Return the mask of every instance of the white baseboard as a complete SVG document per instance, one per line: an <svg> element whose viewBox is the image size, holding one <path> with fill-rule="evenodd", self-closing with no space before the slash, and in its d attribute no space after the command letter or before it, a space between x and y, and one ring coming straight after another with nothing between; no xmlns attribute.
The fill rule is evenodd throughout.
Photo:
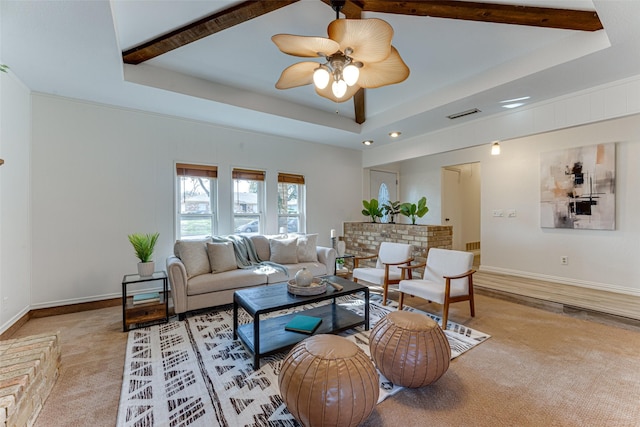
<svg viewBox="0 0 640 427"><path fill-rule="evenodd" d="M28 308L32 310L44 308L56 307L75 304L99 301L123 297L121 292L116 293L113 293L81 298L74 298L65 300L49 301L51 302L33 304ZM132 295L151 292L162 292L163 289L161 285L160 287L152 287L128 292L128 295Z"/></svg>
<svg viewBox="0 0 640 427"><path fill-rule="evenodd" d="M640 296L640 289L632 289L610 284L586 281L568 278L528 272L497 267L482 265L479 268L480 271L526 278L580 287L617 293L622 294L636 296Z"/></svg>

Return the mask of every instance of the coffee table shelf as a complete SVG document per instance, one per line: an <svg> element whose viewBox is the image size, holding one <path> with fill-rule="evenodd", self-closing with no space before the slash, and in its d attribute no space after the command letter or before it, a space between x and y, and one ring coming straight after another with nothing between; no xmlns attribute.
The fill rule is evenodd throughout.
<svg viewBox="0 0 640 427"><path fill-rule="evenodd" d="M282 283L239 290L234 293L233 338L241 341L254 358L254 369L258 369L260 357L286 349L312 335L285 330L285 325L296 315L300 314L322 318L322 322L313 334L336 333L358 326L363 325L365 330L369 330L369 288L360 284L335 276L326 276L330 281L343 287L339 291L330 285L324 294L312 296L302 296L290 294L287 290L287 283ZM336 304L336 297L355 294L364 292L364 315L359 315ZM330 303L294 313L289 313L279 316L260 319L260 315L277 312L327 300L333 300ZM253 323L238 325L238 312L240 308L247 312L253 319Z"/></svg>
<svg viewBox="0 0 640 427"><path fill-rule="evenodd" d="M295 316L299 314L315 317L322 318L322 322L314 334L336 333L365 324L363 317L349 310L334 304L329 304L301 312L260 320L260 355L265 356L289 347L312 335L285 330L285 325ZM252 353L255 353L254 342L254 324L239 325L238 334L242 340Z"/></svg>

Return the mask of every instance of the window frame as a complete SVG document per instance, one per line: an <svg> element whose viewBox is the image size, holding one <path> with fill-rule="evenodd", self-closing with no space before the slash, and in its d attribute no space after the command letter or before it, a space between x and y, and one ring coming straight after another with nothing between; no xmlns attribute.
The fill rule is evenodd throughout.
<svg viewBox="0 0 640 427"><path fill-rule="evenodd" d="M182 220L186 218L196 219L199 218L206 218L210 220L211 226L209 231L209 235L216 235L218 227L218 209L217 200L218 184L217 180L218 176L218 166L210 165L179 163L175 163L175 201L175 215L174 230L175 240L184 240L201 238L201 236L182 236ZM182 185L182 177L202 178L209 179L209 201L210 213L182 213L181 204L183 196Z"/></svg>
<svg viewBox="0 0 640 427"><path fill-rule="evenodd" d="M238 168L232 169L231 214L231 222L233 226L233 234L243 234L243 231L235 231L240 226L236 226L236 218L248 218L251 220L258 220L258 230L250 232L257 234L264 234L265 230L265 220L264 216L265 208L265 190L266 172L261 170L257 170ZM236 212L236 182L237 180L254 181L257 183L256 212L244 213L240 212Z"/></svg>
<svg viewBox="0 0 640 427"><path fill-rule="evenodd" d="M281 218L285 218L284 222L286 229L285 234L289 233L288 226L288 220L291 218L296 218L298 222L298 228L297 233L306 233L306 192L305 179L303 175L280 172L278 175L277 192L278 194L277 199L278 233L280 230ZM288 213L281 213L279 200L283 185L298 185L297 196L298 213L294 214Z"/></svg>

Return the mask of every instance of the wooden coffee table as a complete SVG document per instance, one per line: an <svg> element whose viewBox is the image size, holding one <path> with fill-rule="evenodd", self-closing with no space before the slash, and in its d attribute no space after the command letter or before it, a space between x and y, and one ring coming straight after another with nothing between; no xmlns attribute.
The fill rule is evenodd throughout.
<svg viewBox="0 0 640 427"><path fill-rule="evenodd" d="M327 286L327 291L321 295L313 296L300 296L291 294L287 290L287 283L282 283L239 290L234 293L233 316L234 320L233 331L233 339L240 339L247 349L254 357L253 367L258 370L260 357L281 351L290 347L310 336L309 334L287 331L284 326L296 315L300 314L322 318L322 322L314 334L337 333L364 324L365 330L369 330L369 288L362 285L337 276L325 276L329 280L344 287L339 291L331 286ZM337 297L359 293L364 293L365 299L365 310L364 317L357 314L336 304ZM332 303L295 313L260 320L260 315L323 301L331 299ZM238 307L245 310L253 319L253 323L238 325Z"/></svg>

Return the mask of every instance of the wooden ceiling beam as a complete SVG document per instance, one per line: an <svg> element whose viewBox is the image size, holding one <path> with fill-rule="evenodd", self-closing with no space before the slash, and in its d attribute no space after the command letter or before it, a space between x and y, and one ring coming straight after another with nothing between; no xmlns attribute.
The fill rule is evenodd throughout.
<svg viewBox="0 0 640 427"><path fill-rule="evenodd" d="M149 41L138 46L123 52L123 62L136 65L173 50L226 29L263 15L294 3L300 0L266 1L245 1L239 4L208 16Z"/></svg>
<svg viewBox="0 0 640 427"><path fill-rule="evenodd" d="M363 124L366 120L365 113L365 89L361 88L353 97L354 104L355 118L355 122L359 124Z"/></svg>
<svg viewBox="0 0 640 427"><path fill-rule="evenodd" d="M592 11L549 8L477 2L432 0L428 1L394 1L372 0L354 0L349 2L367 12L373 12L455 19L550 28L584 31L596 31L604 28L596 12Z"/></svg>

